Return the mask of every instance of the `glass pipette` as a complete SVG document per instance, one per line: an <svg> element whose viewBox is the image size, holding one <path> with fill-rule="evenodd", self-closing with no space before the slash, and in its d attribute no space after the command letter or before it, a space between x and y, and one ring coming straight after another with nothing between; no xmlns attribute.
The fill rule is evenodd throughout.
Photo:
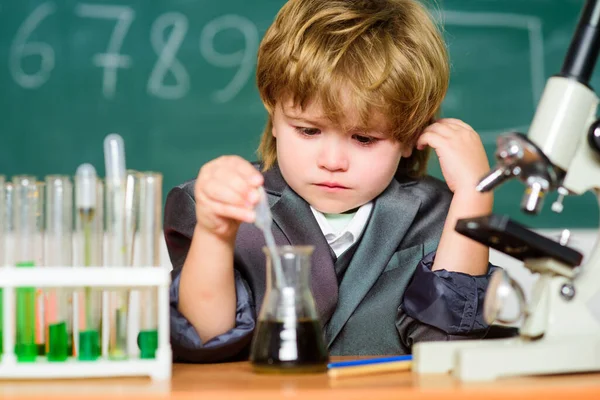
<svg viewBox="0 0 600 400"><path fill-rule="evenodd" d="M255 225L262 230L264 235L267 249L270 253L272 261L275 278L277 286L282 288L286 286L285 278L281 261L272 232L272 216L266 193L263 187L258 188L259 201L255 207L255 211L256 215L255 220Z"/></svg>

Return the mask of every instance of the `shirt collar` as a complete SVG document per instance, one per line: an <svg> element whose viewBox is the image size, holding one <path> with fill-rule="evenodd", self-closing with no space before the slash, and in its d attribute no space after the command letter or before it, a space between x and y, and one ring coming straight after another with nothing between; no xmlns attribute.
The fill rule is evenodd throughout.
<svg viewBox="0 0 600 400"><path fill-rule="evenodd" d="M366 225L370 215L373 205L372 201L359 207L356 213L346 227L340 232L336 234L323 214L311 206L310 208L314 215L320 228L328 243L331 244L340 238L350 234L352 242L358 240Z"/></svg>

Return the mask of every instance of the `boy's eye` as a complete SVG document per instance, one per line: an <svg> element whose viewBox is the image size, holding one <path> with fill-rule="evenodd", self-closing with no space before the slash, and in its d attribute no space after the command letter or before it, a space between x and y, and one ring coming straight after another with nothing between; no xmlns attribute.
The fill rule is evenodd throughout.
<svg viewBox="0 0 600 400"><path fill-rule="evenodd" d="M360 143L361 144L365 145L368 144L372 144L376 142L377 140L376 138L360 135L353 135L353 139Z"/></svg>
<svg viewBox="0 0 600 400"><path fill-rule="evenodd" d="M316 135L320 133L320 130L316 128L315 128L295 127L296 130L301 133L305 135L310 136Z"/></svg>

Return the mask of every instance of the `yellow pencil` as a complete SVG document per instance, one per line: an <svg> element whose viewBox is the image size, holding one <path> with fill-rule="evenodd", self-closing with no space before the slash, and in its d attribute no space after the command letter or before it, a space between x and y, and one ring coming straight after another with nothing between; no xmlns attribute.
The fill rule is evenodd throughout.
<svg viewBox="0 0 600 400"><path fill-rule="evenodd" d="M352 366L336 368L330 368L328 371L328 376L335 379L340 378L365 375L372 374L405 371L411 370L412 364L411 359L406 361L398 361L375 364Z"/></svg>

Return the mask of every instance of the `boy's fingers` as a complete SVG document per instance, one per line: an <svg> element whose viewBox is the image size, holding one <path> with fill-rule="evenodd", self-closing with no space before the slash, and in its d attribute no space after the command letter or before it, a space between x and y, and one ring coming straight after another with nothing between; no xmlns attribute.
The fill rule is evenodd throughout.
<svg viewBox="0 0 600 400"><path fill-rule="evenodd" d="M443 136L435 132L427 131L421 135L417 141L417 149L422 150L425 146L429 146L435 149L441 147L446 140Z"/></svg>
<svg viewBox="0 0 600 400"><path fill-rule="evenodd" d="M223 169L217 174L215 176L214 182L219 182L219 186L225 186L230 188L238 194L241 200L235 203L242 205L248 202L251 204L255 204L258 200L258 195L256 187L249 182L247 178L246 178L236 171L227 170ZM216 197L215 200L219 200Z"/></svg>
<svg viewBox="0 0 600 400"><path fill-rule="evenodd" d="M201 190L206 196L210 200L234 205L243 206L245 205L247 201L243 195L229 186L220 184L218 185L213 184L209 184Z"/></svg>
<svg viewBox="0 0 600 400"><path fill-rule="evenodd" d="M238 156L231 156L233 157L229 160L234 170L244 178L247 179L249 184L255 187L262 185L263 181L263 176L251 163L244 159Z"/></svg>
<svg viewBox="0 0 600 400"><path fill-rule="evenodd" d="M465 128L469 130L474 130L470 125L459 119L455 118L444 118L437 121L447 123L449 124L459 126L463 128Z"/></svg>
<svg viewBox="0 0 600 400"><path fill-rule="evenodd" d="M258 196L255 189L262 185L264 180L262 174L249 162L238 156L222 156L215 160L208 163L201 169L196 185L196 190L205 192L214 200L242 205L248 202L252 204L256 203ZM223 187L227 187L239 194L239 198L223 192Z"/></svg>
<svg viewBox="0 0 600 400"><path fill-rule="evenodd" d="M229 219L231 219L251 223L255 221L255 212L251 209L246 207L242 207L213 200L203 195L201 197L201 202L204 209L209 212L207 214Z"/></svg>
<svg viewBox="0 0 600 400"><path fill-rule="evenodd" d="M227 218L249 223L253 223L255 219L255 213L252 209L243 208L228 204L215 202L211 202L210 207L215 214L221 217Z"/></svg>
<svg viewBox="0 0 600 400"><path fill-rule="evenodd" d="M437 122L425 128L424 132L433 132L438 134L442 136L449 137L455 134L455 130L457 129L456 125L454 126L451 125L446 123Z"/></svg>

